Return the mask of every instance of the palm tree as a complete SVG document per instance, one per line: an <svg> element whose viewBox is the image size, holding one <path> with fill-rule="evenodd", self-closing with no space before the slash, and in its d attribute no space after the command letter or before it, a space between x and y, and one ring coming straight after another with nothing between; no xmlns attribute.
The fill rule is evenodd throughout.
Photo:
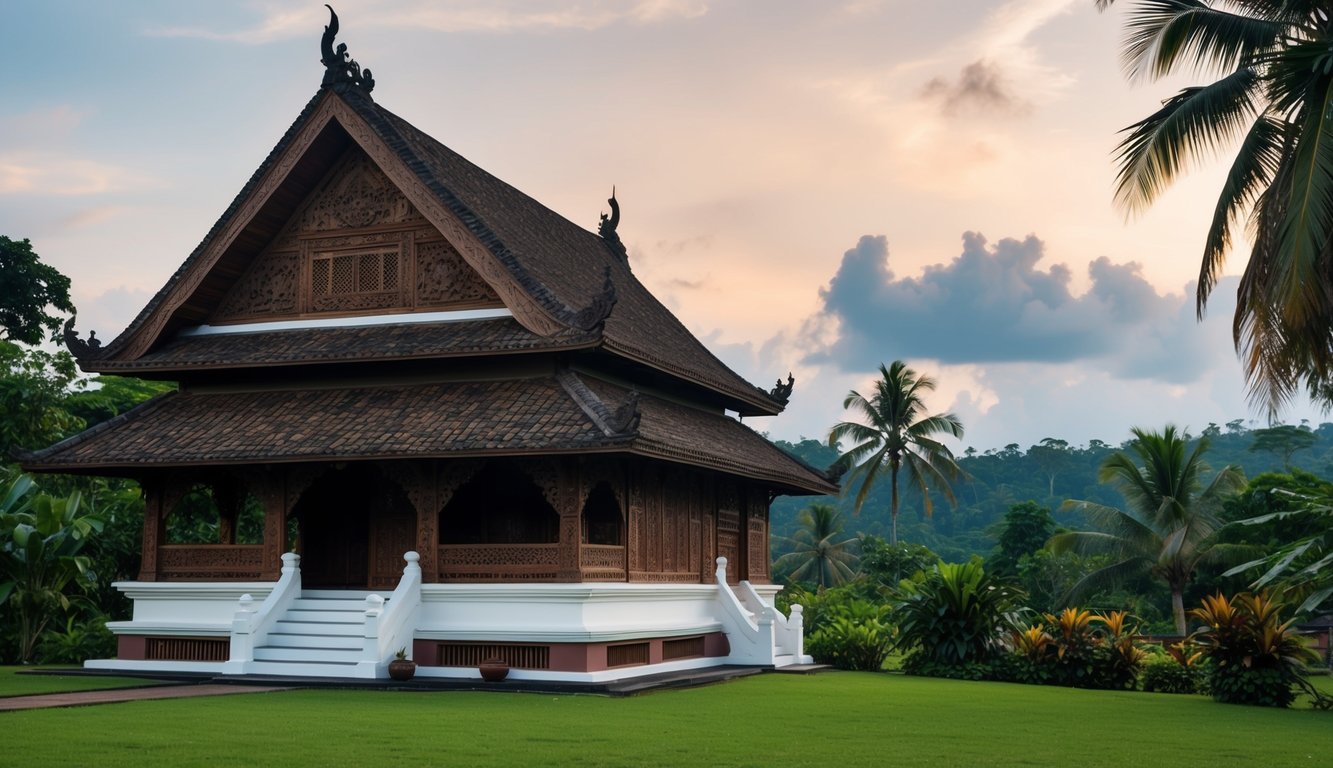
<svg viewBox="0 0 1333 768"><path fill-rule="evenodd" d="M1219 77L1211 84L1183 89L1152 115L1128 127L1118 150L1117 203L1132 213L1148 207L1190 164L1226 146L1237 146L1206 236L1197 289L1197 310L1201 318L1232 244L1233 228L1246 219L1252 248L1239 288L1233 324L1234 341L1244 364L1251 397L1275 414L1303 383L1313 398L1333 406L1333 191L1333 20L1327 3L1308 0L1134 0L1128 12L1122 55L1128 76L1156 79L1183 71ZM1115 0L1095 0L1101 10Z"/></svg>
<svg viewBox="0 0 1333 768"><path fill-rule="evenodd" d="M897 544L897 521L899 510L899 470L906 468L906 481L921 492L925 515L930 516L933 511L930 490L940 491L951 504L956 503L950 482L963 475L949 449L935 439L934 435L947 434L962 438L963 426L953 413L923 416L924 406L922 395L935 389L936 383L932 378L918 374L901 361L895 361L887 368L881 364L874 394L868 399L853 389L844 400L843 408L856 410L867 422L845 421L833 426L828 438L828 445L837 449L842 439L850 438L853 444L835 463L835 467L853 468L849 479L861 483L853 506L858 514L869 493L886 469L889 473L891 488L891 544Z"/></svg>
<svg viewBox="0 0 1333 768"><path fill-rule="evenodd" d="M1244 486L1244 474L1235 466L1223 467L1205 486L1204 479L1210 470L1202 459L1209 442L1203 438L1187 453L1187 439L1169 424L1160 434L1134 427L1130 447L1142 466L1130 455L1119 451L1106 459L1099 470L1098 481L1112 485L1123 495L1128 509L1119 509L1087 501L1068 500L1061 509L1081 511L1102 530L1069 532L1054 536L1049 543L1054 552L1073 550L1083 554L1110 554L1112 563L1084 576L1070 591L1069 599L1147 571L1166 582L1172 595L1172 610L1178 634L1186 634L1183 594L1201 562L1222 556L1225 545L1217 544L1214 535L1221 525L1217 513L1224 498Z"/></svg>
<svg viewBox="0 0 1333 768"><path fill-rule="evenodd" d="M812 579L821 587L835 586L855 577L854 567L858 558L853 550L858 541L855 536L839 541L844 525L841 514L832 505L815 503L805 508L798 515L798 531L786 541L795 548L774 561L775 570L789 570L790 581L806 581Z"/></svg>

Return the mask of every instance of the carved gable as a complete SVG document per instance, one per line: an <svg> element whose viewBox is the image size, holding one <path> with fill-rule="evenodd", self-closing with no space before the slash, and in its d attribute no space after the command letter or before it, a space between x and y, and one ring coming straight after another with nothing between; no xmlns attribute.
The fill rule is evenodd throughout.
<svg viewBox="0 0 1333 768"><path fill-rule="evenodd" d="M220 324L300 317L379 312L405 312L502 306L496 293L428 222L364 152L352 147L332 169L275 240L258 255L220 303L209 322Z"/></svg>

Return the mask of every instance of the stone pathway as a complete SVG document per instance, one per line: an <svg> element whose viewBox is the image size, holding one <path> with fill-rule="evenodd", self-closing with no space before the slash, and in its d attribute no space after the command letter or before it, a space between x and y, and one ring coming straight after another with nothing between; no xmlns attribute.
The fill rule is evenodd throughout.
<svg viewBox="0 0 1333 768"><path fill-rule="evenodd" d="M250 686L223 684L196 684L192 685L173 685L138 688L32 695L0 698L0 711L82 706L129 701L254 693L292 689L290 687Z"/></svg>

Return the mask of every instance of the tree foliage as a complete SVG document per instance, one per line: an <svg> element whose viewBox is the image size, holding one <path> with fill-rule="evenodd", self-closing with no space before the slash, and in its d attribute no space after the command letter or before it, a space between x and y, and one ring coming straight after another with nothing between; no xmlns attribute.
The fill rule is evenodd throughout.
<svg viewBox="0 0 1333 768"><path fill-rule="evenodd" d="M844 535L844 523L840 512L830 505L816 503L803 510L799 518L800 526L788 544L791 550L773 563L775 571L786 574L791 581L812 583L820 587L836 586L854 578L855 574L857 537Z"/></svg>
<svg viewBox="0 0 1333 768"><path fill-rule="evenodd" d="M0 235L0 329L5 340L33 345L38 344L48 335L53 339L59 335L62 321L61 316L51 313L51 309L71 314L75 311L69 295L70 280L51 266L41 263L27 239L17 241Z"/></svg>
<svg viewBox="0 0 1333 768"><path fill-rule="evenodd" d="M1301 0L1131 0L1122 54L1128 76L1156 79L1181 73L1217 78L1205 85L1188 87L1163 102L1161 109L1127 128L1117 154L1116 202L1133 213L1148 207L1192 164L1229 146L1237 147L1207 230L1197 289L1197 307L1201 316L1232 247L1235 230L1244 221L1252 247L1239 287L1232 329L1254 398L1275 412L1303 385L1315 399L1333 405L1333 134L1333 32L1327 3ZM1101 9L1115 0L1096 0Z"/></svg>
<svg viewBox="0 0 1333 768"><path fill-rule="evenodd" d="M1111 555L1111 563L1085 576L1075 587L1074 593L1115 583L1145 569L1167 584L1171 592L1172 610L1178 634L1185 634L1184 592L1202 561L1212 554L1217 544L1215 533L1220 527L1219 510L1226 497L1242 488L1244 480L1240 470L1227 466L1209 478L1209 469L1202 457L1208 447L1208 440L1198 440L1191 451L1184 437L1170 424L1160 433L1135 428L1130 446L1134 456L1118 451L1103 463L1099 478L1117 489L1126 500L1125 510L1088 501L1072 500L1065 504L1086 514L1102 530L1065 532L1050 540L1053 550Z"/></svg>
<svg viewBox="0 0 1333 768"><path fill-rule="evenodd" d="M962 438L964 426L952 412L925 416L923 396L935 388L936 382L930 377L918 374L901 361L894 361L888 368L881 364L874 394L869 399L852 390L844 400L843 407L854 412L865 421L841 421L830 430L828 445L835 447L848 438L852 445L837 460L841 468L850 470L848 484L860 484L853 507L858 513L870 492L886 471L890 481L890 543L897 544L897 521L900 504L898 486L900 470L905 470L906 483L920 492L924 512L928 518L933 510L930 490L939 491L951 504L956 501L950 484L962 475L950 450L935 438L942 434Z"/></svg>

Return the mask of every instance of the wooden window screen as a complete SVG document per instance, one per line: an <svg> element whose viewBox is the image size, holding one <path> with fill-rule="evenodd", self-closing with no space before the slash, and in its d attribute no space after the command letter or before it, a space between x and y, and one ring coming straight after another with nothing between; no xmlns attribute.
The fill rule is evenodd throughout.
<svg viewBox="0 0 1333 768"><path fill-rule="evenodd" d="M395 250L365 253L317 255L313 257L311 267L311 293L315 299L346 295L397 292L401 284L399 252Z"/></svg>

